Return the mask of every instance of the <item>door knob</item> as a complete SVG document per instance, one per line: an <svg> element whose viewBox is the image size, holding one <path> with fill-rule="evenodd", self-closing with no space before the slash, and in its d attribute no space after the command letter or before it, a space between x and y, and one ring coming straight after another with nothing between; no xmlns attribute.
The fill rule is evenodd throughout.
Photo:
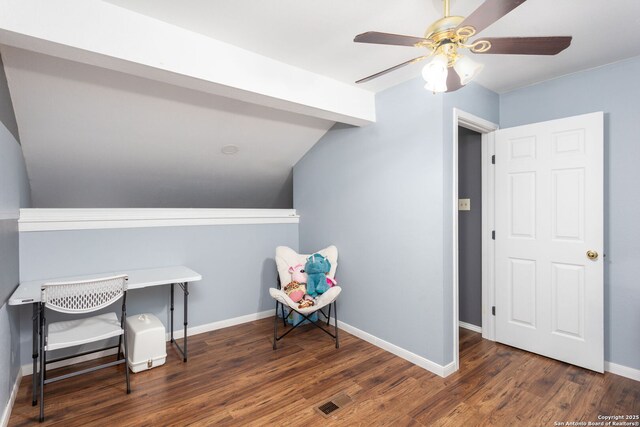
<svg viewBox="0 0 640 427"><path fill-rule="evenodd" d="M588 250L586 254L589 259L592 260L597 260L598 256L598 252L592 250Z"/></svg>

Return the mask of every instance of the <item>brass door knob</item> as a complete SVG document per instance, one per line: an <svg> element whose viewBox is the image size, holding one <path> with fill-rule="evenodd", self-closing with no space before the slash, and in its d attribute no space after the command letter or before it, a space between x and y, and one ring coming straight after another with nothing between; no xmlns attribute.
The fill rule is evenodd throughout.
<svg viewBox="0 0 640 427"><path fill-rule="evenodd" d="M592 250L588 250L586 254L589 259L592 260L597 260L598 256L598 252Z"/></svg>

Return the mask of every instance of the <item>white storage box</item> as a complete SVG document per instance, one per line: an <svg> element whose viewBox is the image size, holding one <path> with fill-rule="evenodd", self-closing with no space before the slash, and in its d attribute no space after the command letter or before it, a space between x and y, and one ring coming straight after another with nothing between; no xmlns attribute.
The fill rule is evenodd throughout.
<svg viewBox="0 0 640 427"><path fill-rule="evenodd" d="M129 316L126 320L127 324L128 356L128 364L130 369L134 373L152 368L164 364L166 360L166 355L165 328L158 318L152 314L141 314L139 315Z"/></svg>

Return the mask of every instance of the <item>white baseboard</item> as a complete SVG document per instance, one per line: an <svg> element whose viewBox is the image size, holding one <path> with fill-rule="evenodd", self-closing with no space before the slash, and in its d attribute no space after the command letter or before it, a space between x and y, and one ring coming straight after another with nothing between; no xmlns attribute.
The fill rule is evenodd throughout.
<svg viewBox="0 0 640 427"><path fill-rule="evenodd" d="M636 381L640 381L640 369L637 369L617 364L611 362L605 361L604 365L605 371L632 379Z"/></svg>
<svg viewBox="0 0 640 427"><path fill-rule="evenodd" d="M223 320L206 324L188 328L187 333L190 336L208 332L224 328L254 321L273 316L275 313L275 309L271 309L265 311ZM174 330L174 339L184 338L184 329L180 329L178 330ZM169 334L166 334L166 340L169 341Z"/></svg>
<svg viewBox="0 0 640 427"><path fill-rule="evenodd" d="M338 321L338 326L345 331L378 347L404 359L422 368L442 377L446 377L455 371L455 363L453 362L445 366L439 364L416 354L365 332L341 321Z"/></svg>
<svg viewBox="0 0 640 427"><path fill-rule="evenodd" d="M2 414L2 418L0 420L0 427L7 427L8 425L13 406L17 396L17 395L23 374L19 371L18 373L12 389L11 394Z"/></svg>
<svg viewBox="0 0 640 427"><path fill-rule="evenodd" d="M444 379L445 378L458 370L456 367L455 361L453 361L448 364L443 366L443 374L441 375Z"/></svg>
<svg viewBox="0 0 640 427"><path fill-rule="evenodd" d="M410 362L442 377L447 377L456 371L455 361L443 366L416 354L381 339L341 321L338 321L339 327L349 333L376 346L392 353ZM605 371L628 378L633 380L640 381L640 370L617 364L611 362L605 361ZM459 322L460 327L472 330L476 332L482 332L480 327L463 322ZM332 317L332 324L334 320Z"/></svg>
<svg viewBox="0 0 640 427"><path fill-rule="evenodd" d="M482 333L482 328L478 326L468 323L460 321L459 322L459 327L467 329L478 333Z"/></svg>
<svg viewBox="0 0 640 427"><path fill-rule="evenodd" d="M274 315L274 309L251 314L201 325L188 328L187 333L190 336L212 331L269 317ZM54 369L79 363L107 356L116 354L116 348L102 351L65 360L48 365L48 369ZM32 363L22 365L21 373L24 377L33 374ZM179 339L184 337L184 329L174 330L174 339ZM170 335L167 333L165 337L166 341L169 341Z"/></svg>

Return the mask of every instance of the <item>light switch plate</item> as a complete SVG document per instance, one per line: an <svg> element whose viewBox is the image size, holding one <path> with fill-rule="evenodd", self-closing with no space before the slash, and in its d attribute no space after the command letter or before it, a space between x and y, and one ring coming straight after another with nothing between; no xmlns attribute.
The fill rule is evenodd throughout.
<svg viewBox="0 0 640 427"><path fill-rule="evenodd" d="M470 211L471 209L470 203L470 199L459 199L458 202L458 210L461 211Z"/></svg>

